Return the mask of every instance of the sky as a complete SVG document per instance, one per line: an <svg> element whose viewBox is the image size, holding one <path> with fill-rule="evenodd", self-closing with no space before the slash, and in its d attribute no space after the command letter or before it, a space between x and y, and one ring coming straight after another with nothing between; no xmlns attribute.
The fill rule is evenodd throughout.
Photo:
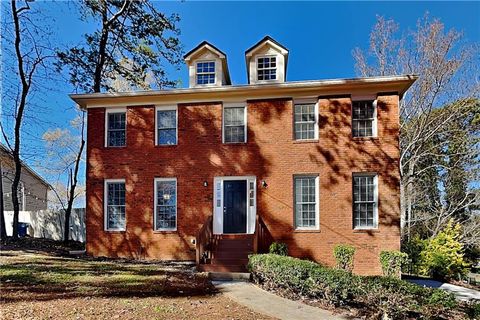
<svg viewBox="0 0 480 320"><path fill-rule="evenodd" d="M292 2L234 2L165 1L156 3L158 8L166 13L179 13L181 20L178 25L181 31L180 40L186 53L205 39L227 54L230 73L233 84L246 84L245 51L266 35L272 37L290 50L287 73L287 81L355 77L355 72L352 51L355 47L368 48L369 34L378 14L393 19L400 25L400 31L414 30L416 22L427 12L442 21L447 29L453 28L464 32L466 42L480 43L480 2ZM70 121L74 116L73 102L67 96L73 90L66 80L55 83L55 90L42 93L42 101L48 111L34 110L35 117L41 120L28 134L23 150L35 150L29 153L24 151L26 161L35 168L42 162L43 144L40 137L45 130L56 127L68 127ZM74 45L82 41L82 34L93 31L96 26L80 20L78 8L73 2L61 1L44 1L38 0L30 4L40 10L46 17L45 21L52 29L52 41L55 45L62 46ZM168 67L170 79L180 79L183 86L188 86L188 74L186 66L182 65L179 71ZM1 1L3 20L9 13L5 1ZM6 74L2 74L2 80L5 81ZM50 77L59 77L54 72ZM7 121L1 114L1 121Z"/></svg>

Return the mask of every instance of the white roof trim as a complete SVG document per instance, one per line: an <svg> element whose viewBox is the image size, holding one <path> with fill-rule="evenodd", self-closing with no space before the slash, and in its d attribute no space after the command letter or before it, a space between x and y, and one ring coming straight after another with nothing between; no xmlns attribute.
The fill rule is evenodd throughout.
<svg viewBox="0 0 480 320"><path fill-rule="evenodd" d="M188 62L190 61L192 56L194 55L199 51L203 49L206 49L212 52L217 55L220 59L225 59L226 57L224 54L219 51L208 44L205 44L201 46L196 50L192 52L186 57L183 59Z"/></svg>
<svg viewBox="0 0 480 320"><path fill-rule="evenodd" d="M263 46L268 45L274 48L279 51L282 55L288 55L288 51L278 45L270 40L267 39L267 40L259 44L249 52L246 55L246 57L252 57L255 53L256 52L263 47Z"/></svg>
<svg viewBox="0 0 480 320"><path fill-rule="evenodd" d="M167 90L151 90L145 91L123 92L92 93L84 94L71 94L70 98L84 108L91 106L98 105L99 100L109 100L104 103L114 106L112 99L123 98L143 98L148 99L153 104L157 104L161 101L152 101L156 98L161 99L168 97L180 100L190 101L190 99L201 101L208 101L205 96L198 100L198 95L208 95L212 95L211 100L218 101L222 99L218 95L224 95L240 96L244 99L249 100L250 96L257 97L264 93L268 97L274 89L275 96L282 95L290 95L294 92L306 94L306 91L318 91L318 96L324 95L331 91L349 93L353 87L360 89L362 86L381 85L386 85L385 91L397 91L401 96L419 76L412 75L402 75L400 76L387 76L364 78L299 81L295 81L279 83L255 84L233 85L214 87L205 87L187 88Z"/></svg>

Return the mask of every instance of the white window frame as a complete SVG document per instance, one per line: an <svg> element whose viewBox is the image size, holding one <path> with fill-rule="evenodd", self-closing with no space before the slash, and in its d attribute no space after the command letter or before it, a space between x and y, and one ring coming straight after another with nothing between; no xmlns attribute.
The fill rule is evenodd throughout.
<svg viewBox="0 0 480 320"><path fill-rule="evenodd" d="M278 68L279 58L277 55L273 54L269 54L265 55L257 55L255 58L256 82L262 83L263 82L274 82L278 81L279 77L279 73L278 75L279 70ZM258 60L262 58L275 58L276 60L276 67L274 68L262 68L260 69L258 66ZM275 79L261 80L258 79L259 75L259 70L271 70L275 68Z"/></svg>
<svg viewBox="0 0 480 320"><path fill-rule="evenodd" d="M117 148L126 147L127 145L127 111L126 107L124 108L106 108L105 112L104 131L104 146L110 148ZM125 145L121 146L108 146L108 115L111 113L125 113Z"/></svg>
<svg viewBox="0 0 480 320"><path fill-rule="evenodd" d="M248 140L247 135L248 129L247 115L248 111L247 104L246 102L242 102L240 103L230 103L226 104L226 103L223 104L222 113L222 143L225 144L232 144L247 143ZM242 142L225 142L225 109L228 108L240 108L243 107L244 109L244 141Z"/></svg>
<svg viewBox="0 0 480 320"><path fill-rule="evenodd" d="M217 61L215 60L197 60L199 61L195 61L195 86L201 86L199 87L208 86L215 86L217 83L217 73L216 75L217 69ZM214 72L213 72L214 77L214 81L213 83L199 84L198 81L198 75L207 75L212 74L212 72L204 72L198 73L198 64L201 63L209 63L212 62L214 63Z"/></svg>
<svg viewBox="0 0 480 320"><path fill-rule="evenodd" d="M156 232L173 232L177 231L178 221L178 187L177 178L175 177L171 177L169 178L154 178L154 211L153 230ZM175 183L175 194L176 192L175 203L176 212L175 227L173 228L162 228L156 229L157 223L157 205L158 201L157 196L157 182L163 182L161 181L169 182L174 181Z"/></svg>
<svg viewBox="0 0 480 320"><path fill-rule="evenodd" d="M319 138L319 104L318 100L304 100L298 99L300 100L294 100L293 103L293 139L296 141L311 141L318 140ZM315 119L314 130L314 138L310 139L298 139L296 138L296 134L295 123L296 125L295 116L295 106L298 105L307 105L309 104L314 104L314 115Z"/></svg>
<svg viewBox="0 0 480 320"><path fill-rule="evenodd" d="M374 230L378 229L378 174L374 172L357 172L352 174L352 225L354 230ZM373 222L373 226L355 226L355 213L354 208L355 204L354 195L354 177L374 177L374 203Z"/></svg>
<svg viewBox="0 0 480 320"><path fill-rule="evenodd" d="M114 231L112 232L119 231L125 231L126 229L127 222L126 193L127 195L126 186L126 180L124 179L105 179L104 182L104 231L109 231L107 232ZM111 183L124 183L125 185L125 227L123 228L108 228L108 184Z"/></svg>
<svg viewBox="0 0 480 320"><path fill-rule="evenodd" d="M319 174L295 174L293 177L293 217L294 229L297 231L320 230L320 222L319 201L320 201L319 196L320 192L319 187ZM296 178L303 178L315 178L315 226L311 227L297 227L297 213L296 206L297 208L296 193Z"/></svg>
<svg viewBox="0 0 480 320"><path fill-rule="evenodd" d="M353 98L352 97L351 114L352 136L354 138L366 138L377 137L377 121L378 123L377 116L377 97L365 96L361 96ZM360 102L362 101L372 101L372 104L374 109L372 127L372 135L370 136L354 136L353 133L353 124L356 119L354 119L353 106L355 101L356 102ZM367 119L362 119L365 120Z"/></svg>
<svg viewBox="0 0 480 320"><path fill-rule="evenodd" d="M178 145L178 109L177 105L171 105L167 106L156 106L155 109L155 146L171 146ZM171 145L165 144L159 144L158 141L158 126L159 122L158 117L158 111L174 111L172 110L176 111L175 113L176 139L176 143Z"/></svg>

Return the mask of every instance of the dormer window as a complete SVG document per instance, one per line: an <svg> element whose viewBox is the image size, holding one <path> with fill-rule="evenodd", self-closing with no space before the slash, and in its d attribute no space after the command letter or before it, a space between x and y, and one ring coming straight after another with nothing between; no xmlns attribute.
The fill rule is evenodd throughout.
<svg viewBox="0 0 480 320"><path fill-rule="evenodd" d="M272 38L267 36L245 52L245 56L247 68L247 78L249 84L282 83L286 81L286 74L288 58L288 49L283 46Z"/></svg>
<svg viewBox="0 0 480 320"><path fill-rule="evenodd" d="M197 76L197 85L202 85L215 84L215 61L203 61L201 62L197 62L197 66L196 70Z"/></svg>
<svg viewBox="0 0 480 320"><path fill-rule="evenodd" d="M200 87L209 87L231 85L231 81L229 73L226 54L221 51L210 43L204 41L184 56L185 61L188 66L189 74L189 88Z"/></svg>
<svg viewBox="0 0 480 320"><path fill-rule="evenodd" d="M264 57L258 57L257 60L257 80L261 81L270 80L276 80L277 78L277 74L276 72L277 68L276 57L274 56L266 56Z"/></svg>

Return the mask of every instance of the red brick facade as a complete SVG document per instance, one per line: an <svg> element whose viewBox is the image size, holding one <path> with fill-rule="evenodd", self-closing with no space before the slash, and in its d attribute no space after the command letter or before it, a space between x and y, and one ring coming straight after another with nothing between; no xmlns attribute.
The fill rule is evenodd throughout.
<svg viewBox="0 0 480 320"><path fill-rule="evenodd" d="M287 243L292 256L310 258L325 264L334 265L333 248L337 243L349 243L357 247L355 258L355 272L363 274L377 274L381 271L378 257L381 250L400 248L399 148L398 141L399 131L398 94L378 95L377 111L378 131L377 138L352 138L350 97L319 97L319 137L318 141L298 142L293 140L293 103L291 98L247 102L248 143L242 144L222 144L222 103L178 104L178 146L155 146L155 106L127 107L127 147L104 148L105 108L88 108L87 181L87 253L96 256L102 256L186 260L195 260L195 248L191 241L213 210L213 179L217 176L257 176L257 214L262 216L275 240ZM378 174L378 230L356 231L352 226L352 174L357 172L374 172ZM306 173L319 175L320 231L294 231L293 175ZM177 232L157 232L153 230L154 194L154 181L155 177L177 177ZM104 213L103 204L105 179L126 179L126 232L104 232ZM260 185L263 179L269 185L265 188Z"/></svg>

